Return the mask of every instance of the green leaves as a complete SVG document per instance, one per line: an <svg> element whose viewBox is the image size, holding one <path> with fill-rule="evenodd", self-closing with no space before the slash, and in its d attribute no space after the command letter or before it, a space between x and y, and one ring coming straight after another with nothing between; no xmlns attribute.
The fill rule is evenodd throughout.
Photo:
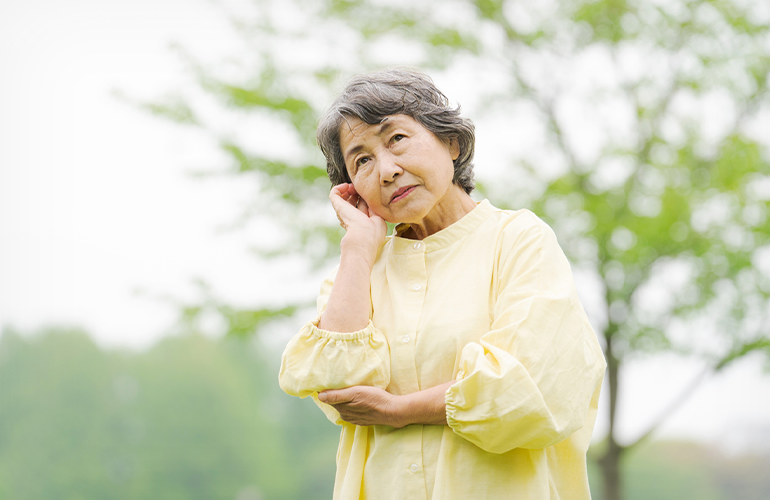
<svg viewBox="0 0 770 500"><path fill-rule="evenodd" d="M291 316L295 313L297 306L289 306L280 308L244 309L239 309L224 305L220 305L217 310L227 322L227 334L232 336L241 337L249 337L255 334L261 326L270 321Z"/></svg>
<svg viewBox="0 0 770 500"><path fill-rule="evenodd" d="M119 91L114 91L113 96L122 101L127 102L154 115L180 124L191 125L201 125L197 117L187 101L178 95L168 95L155 101L142 101L134 99Z"/></svg>
<svg viewBox="0 0 770 500"><path fill-rule="evenodd" d="M720 359L715 368L716 370L720 370L737 360L753 352L763 352L765 355L770 356L770 339L766 338L757 338L759 339L744 343L737 343L730 351L727 355Z"/></svg>
<svg viewBox="0 0 770 500"><path fill-rule="evenodd" d="M153 114L169 119L177 123L195 125L199 124L198 120L188 104L180 99L169 99L165 101L153 103L147 103L142 106Z"/></svg>
<svg viewBox="0 0 770 500"><path fill-rule="evenodd" d="M501 0L475 0L474 3L482 17L494 21L499 21L503 16L503 7L505 2Z"/></svg>
<svg viewBox="0 0 770 500"><path fill-rule="evenodd" d="M466 49L473 53L477 53L480 49L478 40L474 37L462 33L455 29L445 29L439 28L434 31L431 31L426 34L425 39L427 42L435 47L445 47L451 49Z"/></svg>
<svg viewBox="0 0 770 500"><path fill-rule="evenodd" d="M742 189L751 178L750 174L759 173L770 174L770 164L762 161L759 145L745 137L738 135L731 135L723 142L719 157L711 166L711 186L718 189L732 191L741 197L745 194Z"/></svg>
<svg viewBox="0 0 770 500"><path fill-rule="evenodd" d="M207 283L198 280L197 285L203 296L201 300L191 303L177 303L180 312L179 321L179 328L186 332L204 333L213 334L224 333L228 336L241 337L250 337L255 335L260 329L270 322L291 317L299 307L308 305L299 303L278 307L259 307L255 308L241 307L236 307L217 298L213 294ZM208 331L203 322L212 320L212 314L221 321L220 331Z"/></svg>
<svg viewBox="0 0 770 500"><path fill-rule="evenodd" d="M623 15L632 15L633 11L625 0L602 0L593 2L584 2L576 11L573 16L574 21L580 22L584 22L591 27L594 41L604 40L616 43L629 36L623 28Z"/></svg>
<svg viewBox="0 0 770 500"><path fill-rule="evenodd" d="M269 111L282 113L296 130L301 138L307 142L315 142L315 128L316 116L314 110L307 101L296 97L283 95L273 92L264 85L259 87L247 88L215 81L209 81L206 85L213 92L221 98L227 105L238 108L251 109L262 111Z"/></svg>
<svg viewBox="0 0 770 500"><path fill-rule="evenodd" d="M285 162L274 160L270 160L261 156L247 154L238 146L234 143L226 141L221 144L221 148L226 152L230 154L235 161L235 169L238 173L257 172L263 174L269 178L276 179L290 179L292 187L296 186L295 182L302 184L312 184L321 179L326 179L326 170L314 165L295 166Z"/></svg>

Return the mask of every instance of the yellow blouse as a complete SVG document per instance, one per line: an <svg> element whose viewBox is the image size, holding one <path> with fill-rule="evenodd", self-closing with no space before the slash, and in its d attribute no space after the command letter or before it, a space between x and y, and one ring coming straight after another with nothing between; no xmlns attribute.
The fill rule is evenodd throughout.
<svg viewBox="0 0 770 500"><path fill-rule="evenodd" d="M366 329L351 333L336 333L316 328L333 284L333 276L324 281L318 301L318 317L307 323L289 343L283 355L279 380L283 390L293 396L312 396L331 421L342 426L334 492L334 500L590 499L585 457L594 424L605 365L603 354L578 298L569 265L551 228L529 211L501 211L485 200L458 222L420 241L391 236L383 245L371 275L371 319ZM398 430L388 426L357 426L342 421L334 408L317 400L318 391L361 385L377 386L399 396L433 387L454 379L459 381L446 391L447 425L410 425Z"/></svg>

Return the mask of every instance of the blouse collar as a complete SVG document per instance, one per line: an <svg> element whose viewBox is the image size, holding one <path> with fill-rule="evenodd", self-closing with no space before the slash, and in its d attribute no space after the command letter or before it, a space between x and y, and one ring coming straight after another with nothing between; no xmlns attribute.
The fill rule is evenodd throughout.
<svg viewBox="0 0 770 500"><path fill-rule="evenodd" d="M443 248L459 240L471 232L489 217L495 210L487 199L477 203L473 210L451 225L421 240L408 239L400 236L409 228L409 224L403 223L396 226L391 240L395 253L429 252Z"/></svg>

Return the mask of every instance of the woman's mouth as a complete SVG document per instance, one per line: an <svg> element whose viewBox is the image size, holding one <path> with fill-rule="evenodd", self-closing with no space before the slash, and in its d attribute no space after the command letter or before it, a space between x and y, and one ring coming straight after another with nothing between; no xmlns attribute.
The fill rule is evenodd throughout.
<svg viewBox="0 0 770 500"><path fill-rule="evenodd" d="M393 203L399 201L407 196L413 191L416 186L407 186L398 189L393 195L390 202Z"/></svg>

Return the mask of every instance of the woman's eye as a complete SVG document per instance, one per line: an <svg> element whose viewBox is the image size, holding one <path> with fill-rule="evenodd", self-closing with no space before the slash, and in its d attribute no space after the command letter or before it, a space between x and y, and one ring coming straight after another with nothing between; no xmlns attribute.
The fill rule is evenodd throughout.
<svg viewBox="0 0 770 500"><path fill-rule="evenodd" d="M405 138L405 136L401 134L397 134L392 137L393 142L397 142L404 138Z"/></svg>
<svg viewBox="0 0 770 500"><path fill-rule="evenodd" d="M359 159L356 162L357 167L361 167L370 160L369 159L368 157L363 157Z"/></svg>

